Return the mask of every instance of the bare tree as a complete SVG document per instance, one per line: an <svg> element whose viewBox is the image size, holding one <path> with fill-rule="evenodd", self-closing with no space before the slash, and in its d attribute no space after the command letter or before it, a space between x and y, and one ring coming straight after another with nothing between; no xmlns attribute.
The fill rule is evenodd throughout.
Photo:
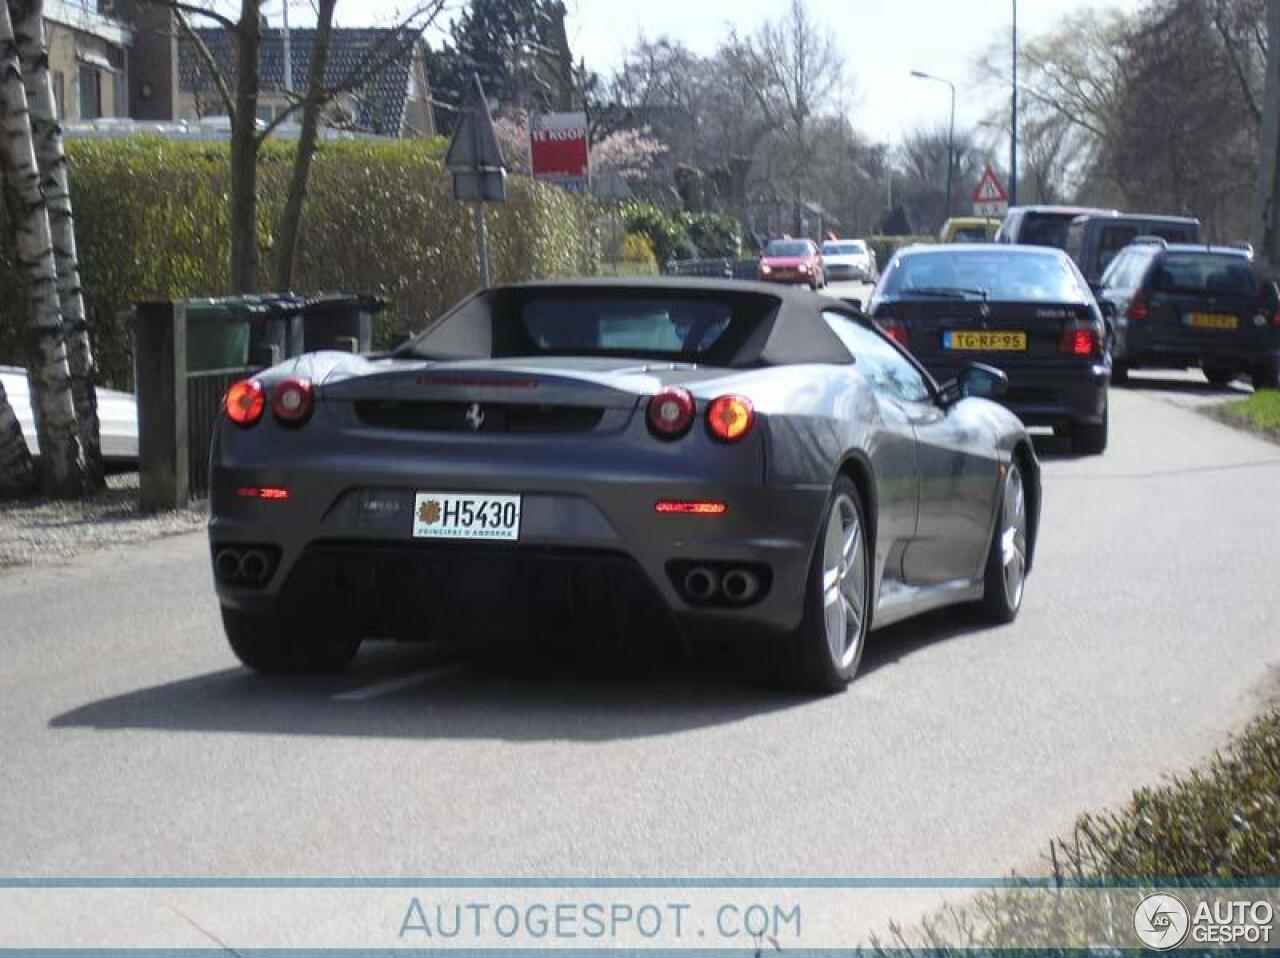
<svg viewBox="0 0 1280 958"><path fill-rule="evenodd" d="M3 168L14 220L16 259L25 278L31 346L27 368L41 454L40 460L45 492L60 498L78 496L84 489L85 470L72 393L58 287L58 277L48 211L36 157L30 115L9 5L0 1L0 110L3 114ZM12 428L6 436L7 451L12 455Z"/></svg>
<svg viewBox="0 0 1280 958"><path fill-rule="evenodd" d="M901 178L896 200L904 206L913 225L918 232L936 233L945 219L947 206L946 188L948 159L951 155L949 130L945 127L916 129L906 135L900 148L901 164ZM971 132L957 129L954 139L954 156L955 172L953 187L952 207L956 208L967 184L976 183L981 168L980 151L975 147Z"/></svg>
<svg viewBox="0 0 1280 958"><path fill-rule="evenodd" d="M29 493L37 487L39 477L22 432L22 428L9 402L4 386L0 382L0 496L7 497Z"/></svg>
<svg viewBox="0 0 1280 958"><path fill-rule="evenodd" d="M1099 172L1105 172L1104 150L1115 128L1118 100L1126 82L1125 38L1133 31L1135 20L1122 12L1085 9L1066 15L1053 30L1023 42L1019 49L1021 109L1019 135L1025 152L1029 134L1039 153L1053 144L1062 161L1055 173L1061 180L1052 186L1042 178L1035 190L1042 195L1048 190L1064 196L1077 193L1083 183L1097 180ZM1003 90L1007 87L1008 44L992 47L977 64L979 81ZM992 122L1009 124L1004 108L991 116Z"/></svg>
<svg viewBox="0 0 1280 958"><path fill-rule="evenodd" d="M84 457L86 487L94 489L105 487L94 380L95 368L80 278L67 164L50 76L42 0L10 0L16 41L28 103L35 152L47 206L57 274L57 284L78 432Z"/></svg>
<svg viewBox="0 0 1280 958"><path fill-rule="evenodd" d="M1211 236L1234 241L1250 234L1253 217L1252 203L1256 173L1258 126L1229 64L1229 56L1211 22L1212 9L1200 0L1153 0L1139 26L1125 39L1123 51L1127 66L1125 80L1117 98L1116 121L1105 154L1110 175L1123 189L1130 207L1199 215Z"/></svg>
<svg viewBox="0 0 1280 958"><path fill-rule="evenodd" d="M334 12L337 0L318 0L316 33L313 43L299 138L281 225L276 270L276 282L279 289L289 290L293 283L293 272L304 204L312 161L316 148L320 110L324 102L324 72L327 64Z"/></svg>
<svg viewBox="0 0 1280 958"><path fill-rule="evenodd" d="M212 2L197 3L184 0L144 0L172 10L185 39L197 54L202 74L208 77L231 123L231 244L229 285L235 293L256 292L259 282L257 231L257 159L263 144L278 127L298 114L311 110L310 136L299 141L282 230L287 246L278 256L277 267L288 257L287 281L291 276L309 172L316 146L320 112L342 94L354 92L411 49L442 9L446 0L428 0L413 8L385 33L385 40L368 48L346 74L334 82L327 82L327 54L336 0L322 0L317 10L326 41L313 49L306 93L293 99L268 122L259 127L257 115L260 90L261 0L241 0L238 20L221 13ZM234 89L227 70L204 41L192 18L207 20L228 32L234 41Z"/></svg>
<svg viewBox="0 0 1280 958"><path fill-rule="evenodd" d="M727 68L752 96L765 120L784 137L788 150L784 168L775 170L786 177L782 185L792 198L795 232L800 232L803 192L812 167L810 136L812 119L845 90L844 63L831 32L813 19L804 0L792 0L781 20L766 23L753 34L745 37L732 32L722 51Z"/></svg>

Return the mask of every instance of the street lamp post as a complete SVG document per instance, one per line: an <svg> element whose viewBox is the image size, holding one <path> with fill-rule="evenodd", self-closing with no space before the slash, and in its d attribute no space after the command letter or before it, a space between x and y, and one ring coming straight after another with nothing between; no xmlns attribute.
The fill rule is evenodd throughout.
<svg viewBox="0 0 1280 958"><path fill-rule="evenodd" d="M1018 175L1017 169L1018 149L1017 101L1018 97L1018 76L1017 13L1017 0L1012 0L1012 33L1011 80L1012 84L1011 103L1010 174L1010 186L1009 191L1010 205L1017 205Z"/></svg>
<svg viewBox="0 0 1280 958"><path fill-rule="evenodd" d="M951 81L917 70L912 70L910 75L916 78L938 82L946 85L950 92L950 114L948 143L946 202L946 217L950 220L952 212L952 198L955 157L954 143L955 121L956 88Z"/></svg>

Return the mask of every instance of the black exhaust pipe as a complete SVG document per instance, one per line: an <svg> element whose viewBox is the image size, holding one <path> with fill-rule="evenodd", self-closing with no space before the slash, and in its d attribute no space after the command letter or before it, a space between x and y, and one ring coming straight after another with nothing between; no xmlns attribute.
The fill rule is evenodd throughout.
<svg viewBox="0 0 1280 958"><path fill-rule="evenodd" d="M260 585L264 583L269 574L269 560L265 553L259 550L249 550L243 556L240 567L240 580L252 585Z"/></svg>
<svg viewBox="0 0 1280 958"><path fill-rule="evenodd" d="M683 588L687 597L699 602L709 601L717 592L719 585L718 577L715 572L706 567L698 566L689 570L686 574L683 581Z"/></svg>
<svg viewBox="0 0 1280 958"><path fill-rule="evenodd" d="M744 569L733 569L725 574L722 583L722 589L726 598L735 602L748 602L758 594L760 585L758 577L753 573Z"/></svg>
<svg viewBox="0 0 1280 958"><path fill-rule="evenodd" d="M241 576L243 563L240 551L230 548L224 548L215 555L215 568L218 578L225 582L235 582Z"/></svg>

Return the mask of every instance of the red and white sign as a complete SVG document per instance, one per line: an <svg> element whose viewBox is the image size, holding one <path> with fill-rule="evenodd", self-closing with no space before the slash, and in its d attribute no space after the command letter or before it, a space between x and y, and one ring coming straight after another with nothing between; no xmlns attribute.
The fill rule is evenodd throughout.
<svg viewBox="0 0 1280 958"><path fill-rule="evenodd" d="M997 178L992 168L989 164L985 169L972 195L973 208L975 216L984 217L1002 216L1008 209L1008 196L1004 188Z"/></svg>
<svg viewBox="0 0 1280 958"><path fill-rule="evenodd" d="M584 191L588 188L589 172L589 146L586 113L568 113L537 114L530 117L530 154L533 177L576 191Z"/></svg>

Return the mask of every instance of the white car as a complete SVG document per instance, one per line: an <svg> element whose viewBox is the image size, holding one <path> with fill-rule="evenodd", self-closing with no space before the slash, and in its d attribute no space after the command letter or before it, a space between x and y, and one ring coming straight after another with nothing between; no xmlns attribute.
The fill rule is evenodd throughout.
<svg viewBox="0 0 1280 958"><path fill-rule="evenodd" d="M105 462L122 464L136 462L138 454L138 422L136 400L132 394L99 387L96 391L102 453ZM26 371L20 367L0 366L0 381L3 385L7 399L22 427L24 438L33 456L38 456L39 450Z"/></svg>
<svg viewBox="0 0 1280 958"><path fill-rule="evenodd" d="M850 281L871 282L876 278L876 266L874 254L863 240L850 239L824 241L822 251L828 282Z"/></svg>

